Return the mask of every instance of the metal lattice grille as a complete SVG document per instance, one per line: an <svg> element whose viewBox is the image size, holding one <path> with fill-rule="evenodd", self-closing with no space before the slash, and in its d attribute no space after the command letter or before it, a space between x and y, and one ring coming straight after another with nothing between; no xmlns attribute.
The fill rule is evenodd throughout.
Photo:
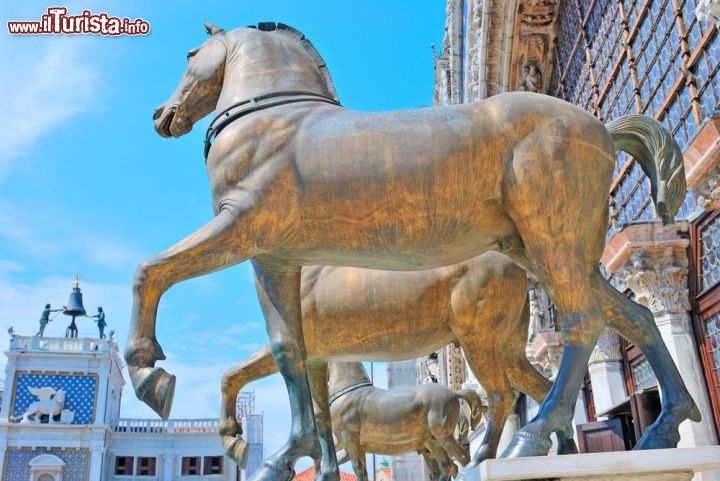
<svg viewBox="0 0 720 481"><path fill-rule="evenodd" d="M644 113L655 117L671 130L682 150L688 146L701 122L712 112L720 108L720 84L716 80L720 62L720 41L717 30L711 22L699 22L694 16L695 0L562 0L559 11L558 32L549 89L550 94L571 102L591 112L605 122L632 112ZM653 219L655 215L650 200L648 182L631 157L620 155L617 161L615 181L611 191L611 214L609 236L618 228L630 222ZM678 216L685 219L695 207L695 195L690 192Z"/></svg>
<svg viewBox="0 0 720 481"><path fill-rule="evenodd" d="M698 274L700 278L700 285L703 292L714 286L720 281L720 217L717 217L705 226L700 235L701 244L700 259L700 268Z"/></svg>
<svg viewBox="0 0 720 481"><path fill-rule="evenodd" d="M710 355L713 365L712 369L716 374L720 374L720 313L717 313L705 321L706 323L706 328L710 346Z"/></svg>

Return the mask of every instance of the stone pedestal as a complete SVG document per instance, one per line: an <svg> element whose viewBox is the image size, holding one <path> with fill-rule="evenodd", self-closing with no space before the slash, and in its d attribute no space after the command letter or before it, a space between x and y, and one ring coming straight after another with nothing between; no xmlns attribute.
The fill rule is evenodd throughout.
<svg viewBox="0 0 720 481"><path fill-rule="evenodd" d="M571 481L615 481L619 480L638 481L689 481L697 474L717 472L720 468L720 445L696 448L600 453L489 460L470 470L466 471L458 478L467 481L554 480Z"/></svg>

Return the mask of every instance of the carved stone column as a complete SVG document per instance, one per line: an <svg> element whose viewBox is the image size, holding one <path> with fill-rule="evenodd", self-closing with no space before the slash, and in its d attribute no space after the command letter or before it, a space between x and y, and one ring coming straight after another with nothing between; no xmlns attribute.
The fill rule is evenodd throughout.
<svg viewBox="0 0 720 481"><path fill-rule="evenodd" d="M92 443L89 472L90 479L101 479L103 474L103 460L105 456L106 448L104 442L100 441L96 441Z"/></svg>
<svg viewBox="0 0 720 481"><path fill-rule="evenodd" d="M593 397L597 414L603 414L627 399L627 392L625 387L619 336L614 332L606 329L599 338L589 360L588 368L593 388Z"/></svg>
<svg viewBox="0 0 720 481"><path fill-rule="evenodd" d="M651 310L664 341L680 372L704 419L711 419L707 394L702 383L703 377L697 352L691 330L689 312L690 308L688 284L688 268L687 249L677 240L688 241L684 239L677 239L672 242L652 242L652 239L645 239L644 246L631 249L632 253L614 274L620 285L632 289L637 301ZM680 426L681 441L678 447L686 447L718 443L709 422L694 423L687 421Z"/></svg>
<svg viewBox="0 0 720 481"><path fill-rule="evenodd" d="M447 384L450 389L455 390L460 390L467 379L465 361L462 348L451 345L450 344L447 348Z"/></svg>

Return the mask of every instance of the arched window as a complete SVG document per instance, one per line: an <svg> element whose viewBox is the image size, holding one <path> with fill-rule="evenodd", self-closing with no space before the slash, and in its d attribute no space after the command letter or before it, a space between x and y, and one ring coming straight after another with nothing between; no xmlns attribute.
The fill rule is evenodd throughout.
<svg viewBox="0 0 720 481"><path fill-rule="evenodd" d="M29 463L30 469L30 481L63 481L63 471L65 464L63 460L51 454L41 454L32 459Z"/></svg>

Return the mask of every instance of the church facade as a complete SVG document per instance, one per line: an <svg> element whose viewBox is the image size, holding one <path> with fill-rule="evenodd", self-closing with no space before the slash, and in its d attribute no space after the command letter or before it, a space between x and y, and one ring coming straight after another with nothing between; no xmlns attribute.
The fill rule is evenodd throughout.
<svg viewBox="0 0 720 481"><path fill-rule="evenodd" d="M720 188L720 2L712 0L448 0L444 43L435 53L435 105L446 105L473 102L508 91L527 91L547 94L572 102L606 123L630 112L654 116L672 132L683 153L689 190L673 229L664 229L653 210L647 179L633 159L622 153L616 160L615 177L609 192L607 244L600 267L617 289L652 310L664 340L701 411L704 422L682 424L680 447L717 445L720 432ZM628 341L607 330L596 344L581 391L575 418L581 452L631 449L660 409L657 381L644 355ZM537 368L553 378L562 357L562 338L556 330L553 306L541 288L529 278L532 316L527 353ZM451 348L440 354L440 379L455 388L476 382L462 361L461 349ZM517 426L533 415L533 401L523 399L512 425ZM420 363L425 370L436 362L429 360ZM702 479L720 479L710 474Z"/></svg>

